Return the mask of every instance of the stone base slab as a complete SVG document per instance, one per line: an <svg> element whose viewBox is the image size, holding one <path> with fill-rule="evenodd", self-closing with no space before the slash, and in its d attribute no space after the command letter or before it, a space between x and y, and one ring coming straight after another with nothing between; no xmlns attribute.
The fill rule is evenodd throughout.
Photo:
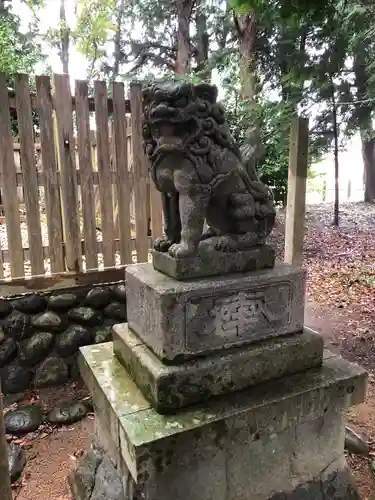
<svg viewBox="0 0 375 500"><path fill-rule="evenodd" d="M73 500L109 499L114 500L141 500L145 498L142 484L137 484L131 476L125 464L116 467L108 454L101 446L94 442L88 450L80 459L76 467L68 476L68 480ZM267 500L327 500L333 498L339 500L361 500L344 458L336 461L313 480L301 485L291 492L278 492ZM240 498L252 500L253 496L247 495ZM164 497L164 500L174 500L174 497ZM199 500L199 496L193 499Z"/></svg>
<svg viewBox="0 0 375 500"><path fill-rule="evenodd" d="M146 399L150 401L155 409L161 413L169 413L194 403L203 402L214 396L218 396L250 387L269 380L304 371L322 365L323 349L323 338L318 334L310 330L280 338L267 340L245 347L230 349L223 352L189 361L181 365L166 365L129 329L127 323L113 327L113 342L115 354Z"/></svg>
<svg viewBox="0 0 375 500"><path fill-rule="evenodd" d="M169 276L178 280L186 280L198 278L236 273L242 273L269 268L273 268L275 263L275 250L271 247L267 245L263 245L245 250L241 250L234 252L223 252L219 251L199 252L197 256L190 258L177 259L171 256L167 253L153 251L152 256L152 262L155 269Z"/></svg>
<svg viewBox="0 0 375 500"><path fill-rule="evenodd" d="M127 312L129 326L156 355L166 363L177 364L187 359L227 348L242 346L268 338L277 337L303 330L305 291L305 273L302 269L284 264L277 265L274 269L184 282L176 280L158 272L150 263L127 266L126 275Z"/></svg>
<svg viewBox="0 0 375 500"><path fill-rule="evenodd" d="M114 355L111 343L81 348L80 366L83 377L93 397L101 445L107 450L121 477L127 499L170 500L325 500L332 498L343 500L359 500L350 480L344 461L345 413L348 406L363 399L366 382L366 372L359 367L329 353L325 353L322 367L259 385L253 388L183 410L174 415L159 415L136 387Z"/></svg>

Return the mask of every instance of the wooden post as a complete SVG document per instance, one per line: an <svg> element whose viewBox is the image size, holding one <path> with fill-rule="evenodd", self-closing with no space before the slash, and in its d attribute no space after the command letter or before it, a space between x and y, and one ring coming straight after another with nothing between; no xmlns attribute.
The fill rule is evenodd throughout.
<svg viewBox="0 0 375 500"><path fill-rule="evenodd" d="M12 500L11 484L10 479L9 469L8 462L8 457L7 444L5 436L4 420L3 409L3 398L1 390L1 382L0 385L0 500Z"/></svg>
<svg viewBox="0 0 375 500"><path fill-rule="evenodd" d="M290 142L288 184L287 204L285 228L285 255L284 259L286 263L298 266L302 265L305 215L306 193L306 187L308 163L308 152L309 132L308 119L304 118L294 117L291 125Z"/></svg>

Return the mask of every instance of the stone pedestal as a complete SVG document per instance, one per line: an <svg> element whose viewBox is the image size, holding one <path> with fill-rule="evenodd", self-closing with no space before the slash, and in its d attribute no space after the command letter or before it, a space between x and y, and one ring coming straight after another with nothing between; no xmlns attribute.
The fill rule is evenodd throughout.
<svg viewBox="0 0 375 500"><path fill-rule="evenodd" d="M241 273L189 281L178 281L157 271L149 263L129 266L126 270L127 317L129 326L146 345L165 363L180 363L189 358L220 350L252 343L265 339L302 331L303 325L305 293L305 274L301 269L281 264L272 269L255 272Z"/></svg>
<svg viewBox="0 0 375 500"><path fill-rule="evenodd" d="M158 271L150 264L131 265L126 269L127 323L114 326L113 343L81 348L80 366L83 377L92 394L96 417L98 439L111 458L116 475L116 496L107 492L98 497L114 500L320 500L353 500L358 498L344 461L345 412L349 405L359 403L364 399L366 375L364 370L328 352L323 353L323 340L317 333L303 327L305 274L301 269L286 265L249 272L213 276L215 264L208 266L210 276L198 279L188 279L189 267L166 256L153 257L169 276ZM74 500L94 500L76 493L82 481L78 471L70 477ZM253 255L255 264L272 257L272 252L258 248ZM204 269L203 260L198 255L191 272L199 275ZM224 270L233 272L231 260ZM174 274L183 278L180 282L174 278ZM101 477L105 475L100 464Z"/></svg>
<svg viewBox="0 0 375 500"><path fill-rule="evenodd" d="M92 394L96 415L98 438L108 452L122 482L122 493L115 500L260 500L350 500L359 499L345 464L344 453L344 431L345 411L349 405L360 403L364 399L366 374L362 369L326 351L322 366L305 372L281 378L195 406L188 407L174 415L160 415L143 396L113 353L113 347L110 343L82 348L80 362L81 373ZM71 476L72 490L82 481L77 472Z"/></svg>

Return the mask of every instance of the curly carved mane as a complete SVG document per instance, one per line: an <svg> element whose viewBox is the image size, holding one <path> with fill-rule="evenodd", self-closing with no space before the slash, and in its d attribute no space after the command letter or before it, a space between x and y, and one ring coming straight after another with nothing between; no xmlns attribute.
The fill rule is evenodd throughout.
<svg viewBox="0 0 375 500"><path fill-rule="evenodd" d="M175 128L174 135L182 140L178 143L178 147L195 162L198 173L201 162L210 165L214 173L217 171L216 161L221 151L227 150L233 153L241 162L241 153L230 132L226 119L224 108L221 103L216 102L217 98L217 87L207 84L196 85L185 83L170 85L163 85L155 84L143 90L144 109L143 116L143 135L146 153L151 161L151 165L158 163L158 143L154 133L158 125L169 125Z"/></svg>

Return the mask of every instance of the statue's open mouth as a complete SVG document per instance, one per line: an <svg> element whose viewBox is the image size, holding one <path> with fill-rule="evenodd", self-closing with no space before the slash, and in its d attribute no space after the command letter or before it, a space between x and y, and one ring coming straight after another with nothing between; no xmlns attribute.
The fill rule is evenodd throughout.
<svg viewBox="0 0 375 500"><path fill-rule="evenodd" d="M195 135L198 129L197 124L195 120L186 120L168 119L170 120L162 119L153 119L151 122L151 128L153 137L156 143L156 147L154 151L154 155L161 154L159 153L168 154L175 152L181 152L185 151L187 143L192 136Z"/></svg>

